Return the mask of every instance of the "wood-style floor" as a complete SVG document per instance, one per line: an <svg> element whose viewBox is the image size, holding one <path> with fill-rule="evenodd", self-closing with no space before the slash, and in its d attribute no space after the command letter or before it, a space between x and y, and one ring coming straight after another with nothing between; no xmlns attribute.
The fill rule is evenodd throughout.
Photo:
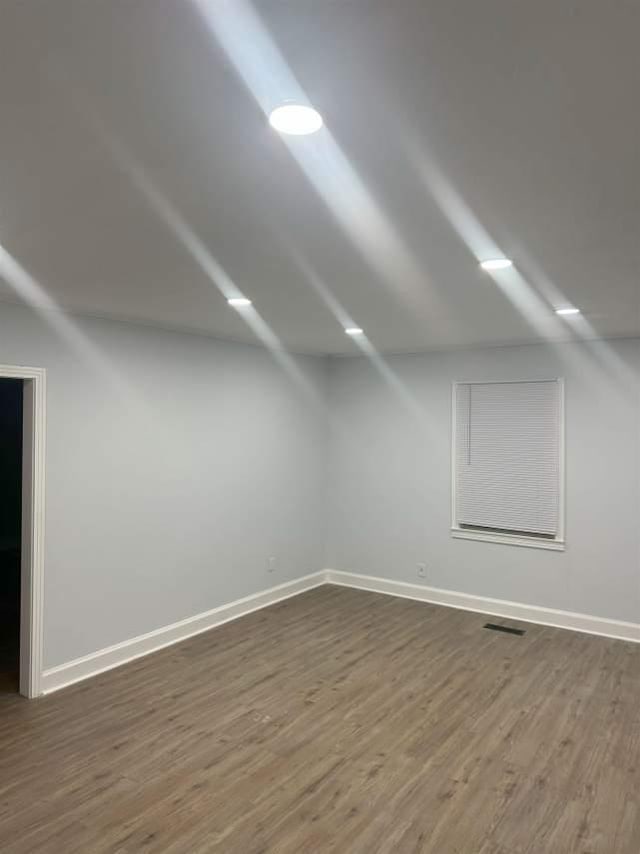
<svg viewBox="0 0 640 854"><path fill-rule="evenodd" d="M640 646L526 624L522 638L484 630L481 615L327 585L38 701L0 697L0 850L5 854L124 852L267 854L635 854L640 851Z"/></svg>

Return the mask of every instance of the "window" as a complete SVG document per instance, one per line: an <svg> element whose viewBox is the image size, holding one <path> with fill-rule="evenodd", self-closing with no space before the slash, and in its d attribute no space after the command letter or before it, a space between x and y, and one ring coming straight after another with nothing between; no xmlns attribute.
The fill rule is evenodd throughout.
<svg viewBox="0 0 640 854"><path fill-rule="evenodd" d="M561 380L519 382L455 383L453 399L453 509L452 534L457 537L557 549L564 548L563 516L563 384Z"/></svg>

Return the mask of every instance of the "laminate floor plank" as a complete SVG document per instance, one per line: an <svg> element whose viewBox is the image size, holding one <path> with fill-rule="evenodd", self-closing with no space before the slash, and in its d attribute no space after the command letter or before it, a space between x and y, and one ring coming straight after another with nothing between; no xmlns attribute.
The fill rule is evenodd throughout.
<svg viewBox="0 0 640 854"><path fill-rule="evenodd" d="M524 637L486 631L485 616L361 591L325 586L265 609L32 703L9 693L0 695L0 850L5 854L131 854L142 851L172 854L571 854L637 854L640 850L640 646L523 623Z"/></svg>

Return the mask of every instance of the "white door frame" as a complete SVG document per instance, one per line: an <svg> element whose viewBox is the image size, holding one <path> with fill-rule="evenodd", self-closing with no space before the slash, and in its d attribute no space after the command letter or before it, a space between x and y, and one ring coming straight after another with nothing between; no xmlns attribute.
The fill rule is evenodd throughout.
<svg viewBox="0 0 640 854"><path fill-rule="evenodd" d="M43 645L44 542L45 522L45 479L46 371L40 368L0 365L0 378L23 379L23 438L21 579L20 634L20 666L19 691L23 696L31 698L39 696L41 692Z"/></svg>

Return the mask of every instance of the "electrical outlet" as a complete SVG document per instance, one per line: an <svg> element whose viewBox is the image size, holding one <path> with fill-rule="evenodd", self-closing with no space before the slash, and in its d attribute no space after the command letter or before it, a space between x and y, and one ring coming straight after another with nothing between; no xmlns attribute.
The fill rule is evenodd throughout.
<svg viewBox="0 0 640 854"><path fill-rule="evenodd" d="M417 566L417 573L418 577L422 578L426 578L427 572L427 568L425 563L418 563Z"/></svg>
<svg viewBox="0 0 640 854"><path fill-rule="evenodd" d="M276 557L274 556L270 556L267 560L267 571L270 572L274 572L276 568Z"/></svg>

